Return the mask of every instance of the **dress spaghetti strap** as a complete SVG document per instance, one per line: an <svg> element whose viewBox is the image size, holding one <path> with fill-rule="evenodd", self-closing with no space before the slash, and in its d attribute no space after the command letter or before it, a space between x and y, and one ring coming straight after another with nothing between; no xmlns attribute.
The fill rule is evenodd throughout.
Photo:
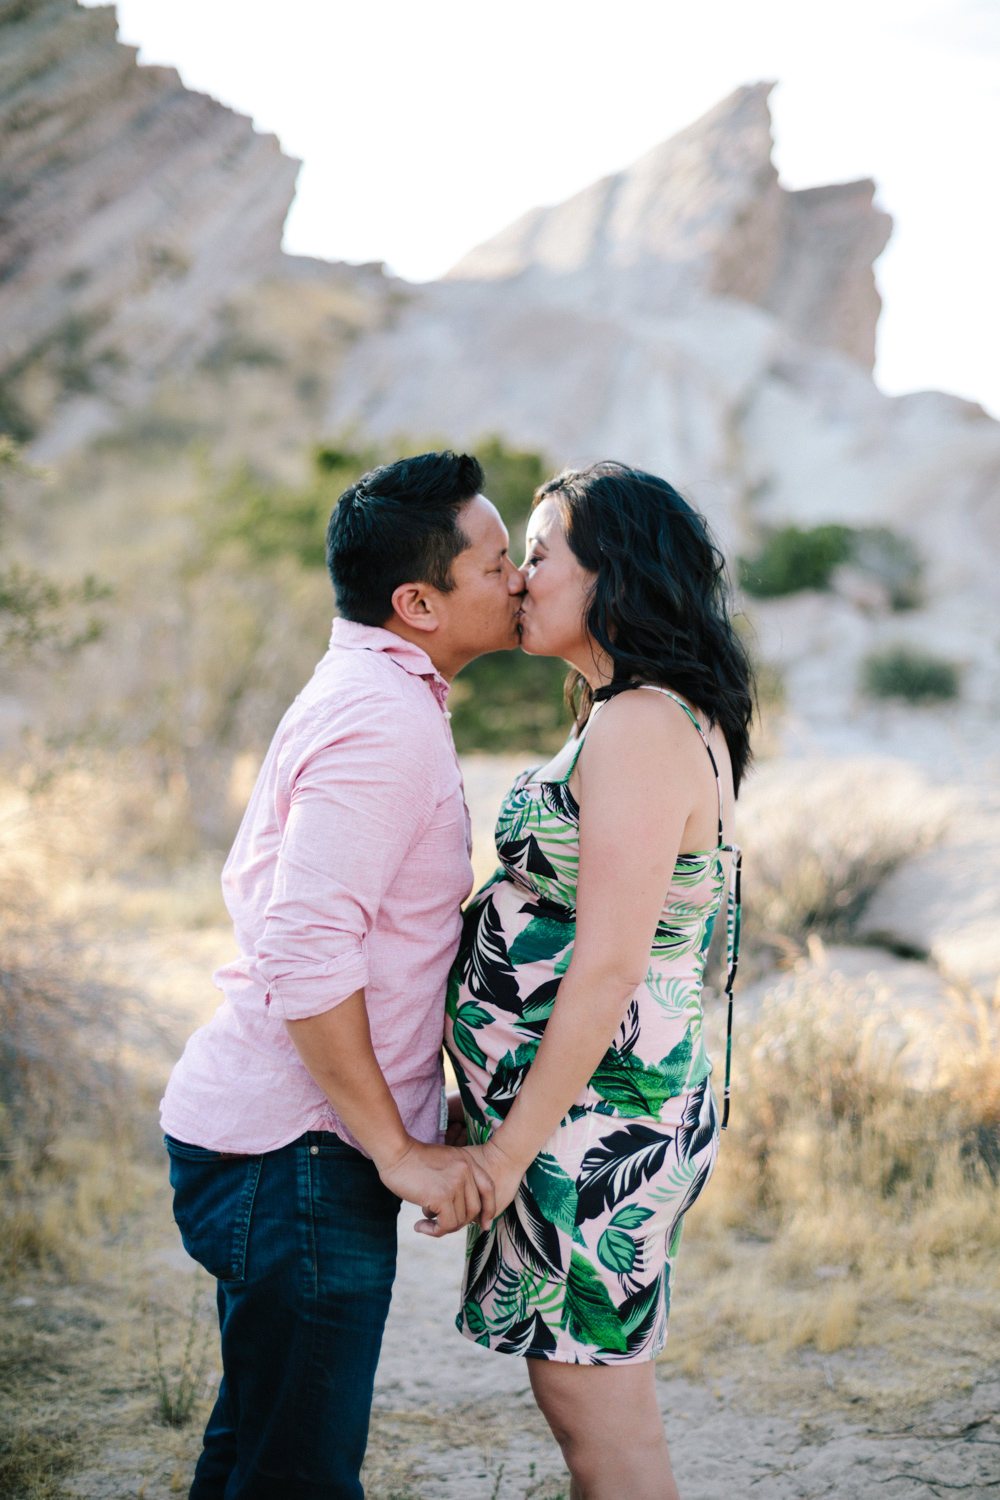
<svg viewBox="0 0 1000 1500"><path fill-rule="evenodd" d="M601 688L594 692L594 701L605 701L623 691L645 689L660 692L678 704L697 730L708 753L717 784L718 800L718 836L717 853L727 852L732 856L727 887L727 978L724 993L727 1000L727 1036L722 1128L726 1129L729 1122L733 1012L733 989L738 965L741 917L741 848L737 844L724 842L723 815L724 806L721 779L716 761L704 730L692 710L676 693L656 684L630 681Z"/></svg>

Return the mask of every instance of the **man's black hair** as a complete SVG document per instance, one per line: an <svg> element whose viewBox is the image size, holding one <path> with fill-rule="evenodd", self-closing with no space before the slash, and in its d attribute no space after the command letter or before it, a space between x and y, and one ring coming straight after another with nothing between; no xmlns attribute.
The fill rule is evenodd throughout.
<svg viewBox="0 0 1000 1500"><path fill-rule="evenodd" d="M457 522L460 508L482 490L484 476L480 464L473 456L446 451L425 453L373 469L344 491L333 510L327 532L327 564L336 593L339 612L346 619L372 626L383 626L393 613L392 594L403 583L426 582L444 594L455 586L450 572L453 561L470 543Z"/></svg>

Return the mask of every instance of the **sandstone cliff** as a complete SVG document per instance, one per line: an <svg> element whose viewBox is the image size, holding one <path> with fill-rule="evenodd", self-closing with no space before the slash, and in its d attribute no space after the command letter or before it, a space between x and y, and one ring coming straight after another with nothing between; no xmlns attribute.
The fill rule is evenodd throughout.
<svg viewBox="0 0 1000 1500"><path fill-rule="evenodd" d="M213 315L242 288L282 268L281 229L293 196L298 163L283 155L275 137L254 132L250 120L183 86L174 69L136 66L135 50L117 43L114 7L84 9L71 0L0 0L0 419L20 437L58 428L65 448L108 422L115 401L141 401L166 373L186 366L220 336Z"/></svg>
<svg viewBox="0 0 1000 1500"><path fill-rule="evenodd" d="M538 269L564 276L582 272L597 296L626 270L633 304L650 312L676 310L698 293L734 297L770 310L802 341L837 348L872 369L880 303L871 266L888 241L892 220L871 205L876 185L869 180L790 193L781 187L771 159L772 143L767 99L773 84L742 87L702 118L616 175L605 178L556 207L531 210L499 235L468 253L449 273L449 279L502 280Z"/></svg>

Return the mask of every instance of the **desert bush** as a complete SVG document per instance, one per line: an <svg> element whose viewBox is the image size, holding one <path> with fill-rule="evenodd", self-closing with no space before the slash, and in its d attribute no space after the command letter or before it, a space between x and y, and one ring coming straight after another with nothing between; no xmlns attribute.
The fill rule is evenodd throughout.
<svg viewBox="0 0 1000 1500"><path fill-rule="evenodd" d="M920 769L898 761L844 758L833 761L808 759L762 765L747 785L737 808L737 836L744 849L744 938L748 960L762 943L797 949L811 930L827 936L844 936L880 883L897 864L931 846L942 834L952 807L950 794L932 787Z"/></svg>
<svg viewBox="0 0 1000 1500"><path fill-rule="evenodd" d="M804 530L792 525L770 533L755 558L738 558L738 579L747 593L760 597L780 597L808 589L827 589L836 568L848 561L883 585L891 607L897 610L912 608L920 603L921 562L912 542L884 527L855 529L835 523Z"/></svg>
<svg viewBox="0 0 1000 1500"><path fill-rule="evenodd" d="M0 968L0 1152L9 1172L23 1178L38 1171L56 1137L73 1124L100 1119L102 1126L114 1118L120 1083L114 1057L115 1036L110 995L95 985L72 980L55 968L23 967L15 961Z"/></svg>
<svg viewBox="0 0 1000 1500"><path fill-rule="evenodd" d="M81 969L42 913L27 912L22 898L17 923L12 923L9 890L0 937L0 1275L15 1273L25 1265L53 1262L68 1268L75 1262L78 1243L123 1209L122 1167L129 1152L134 1101L131 1085L119 1065L116 1014L121 1001L114 991Z"/></svg>
<svg viewBox="0 0 1000 1500"><path fill-rule="evenodd" d="M708 1348L735 1333L751 1342L775 1342L786 1349L812 1343L822 1354L850 1344L863 1332L866 1308L874 1297L910 1302L937 1284L980 1284L1000 1274L1000 1189L991 1165L1000 1127L1000 999L956 995L955 1012L903 1044L885 1027L885 999L869 981L849 982L837 973L805 965L766 996L756 1020L735 1034L733 1107L714 1179L687 1219L688 1274L701 1274L680 1335L666 1355L695 1368ZM937 1061L925 1088L913 1085L912 1050ZM760 1252L738 1270L732 1252L741 1240L756 1243Z"/></svg>
<svg viewBox="0 0 1000 1500"><path fill-rule="evenodd" d="M910 540L882 527L873 527L853 531L851 543L851 560L857 567L884 583L892 609L899 611L915 608L922 602L921 583L923 567L915 546Z"/></svg>
<svg viewBox="0 0 1000 1500"><path fill-rule="evenodd" d="M959 671L953 663L917 648L901 645L870 654L863 660L861 672L861 688L867 696L879 698L901 698L911 703L927 703L954 699L959 693Z"/></svg>
<svg viewBox="0 0 1000 1500"><path fill-rule="evenodd" d="M51 1262L72 1268L80 1242L117 1218L127 1207L127 1162L134 1147L137 1100L133 1083L121 1066L121 1020L124 996L107 982L70 925L78 910L77 894L109 859L116 831L107 818L113 782L101 798L92 780L75 775L38 777L35 786L0 784L0 1091L0 1276L27 1265Z"/></svg>
<svg viewBox="0 0 1000 1500"><path fill-rule="evenodd" d="M793 525L774 531L755 558L738 558L738 574L741 585L748 593L761 597L778 597L810 588L825 589L835 566L848 560L851 554L851 531L848 527L831 524L803 530Z"/></svg>
<svg viewBox="0 0 1000 1500"><path fill-rule="evenodd" d="M108 600L111 590L91 575L70 583L58 582L5 551L0 564L0 668L6 670L38 656L40 648L66 656L99 638L103 628L100 606ZM5 519L3 487L13 476L41 478L25 464L17 444L9 437L0 435L0 525Z"/></svg>
<svg viewBox="0 0 1000 1500"><path fill-rule="evenodd" d="M201 533L209 560L228 542L239 542L249 560L262 564L281 557L292 557L307 569L326 570L325 535L330 513L339 495L367 470L384 460L377 450L354 451L321 446L314 452L310 479L300 488L279 484L255 473L251 465L240 465L223 484L209 492L201 514Z"/></svg>
<svg viewBox="0 0 1000 1500"><path fill-rule="evenodd" d="M153 1314L154 1377L159 1418L162 1424L171 1427L182 1427L191 1420L199 1394L215 1332L214 1319L202 1319L202 1295L200 1286L196 1285L186 1320L185 1341L175 1368L169 1369L164 1350L159 1318Z"/></svg>

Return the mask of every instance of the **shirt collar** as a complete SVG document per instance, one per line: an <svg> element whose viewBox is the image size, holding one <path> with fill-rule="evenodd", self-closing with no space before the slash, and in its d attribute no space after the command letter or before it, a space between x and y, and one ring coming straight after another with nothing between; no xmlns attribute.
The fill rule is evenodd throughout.
<svg viewBox="0 0 1000 1500"><path fill-rule="evenodd" d="M440 706L443 710L450 686L437 670L427 653L415 644L381 627L372 627L338 617L333 622L330 643L331 648L361 649L385 653L402 669L427 681Z"/></svg>

